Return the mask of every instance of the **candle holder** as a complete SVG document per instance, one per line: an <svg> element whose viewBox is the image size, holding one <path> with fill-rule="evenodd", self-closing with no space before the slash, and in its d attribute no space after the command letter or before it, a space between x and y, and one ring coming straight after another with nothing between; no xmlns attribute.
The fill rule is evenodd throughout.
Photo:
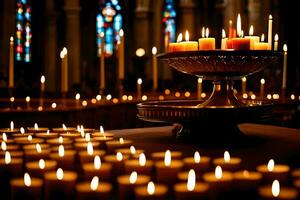
<svg viewBox="0 0 300 200"><path fill-rule="evenodd" d="M236 97L233 90L233 85L235 80L239 80L243 77L256 73L264 69L278 60L282 53L278 52L261 50L257 51L211 50L206 51L173 52L160 54L156 57L166 62L170 66L181 72L199 77L206 80L211 80L213 84L213 91L210 97L205 100L189 100L167 101L162 101L141 103L137 105L139 118L146 121L180 123L175 132L176 137L185 138L198 137L202 139L205 137L215 139L216 133L220 139L230 136L236 137L237 133L241 134L236 124L270 117L272 109L271 104L263 101L251 100L241 100Z"/></svg>

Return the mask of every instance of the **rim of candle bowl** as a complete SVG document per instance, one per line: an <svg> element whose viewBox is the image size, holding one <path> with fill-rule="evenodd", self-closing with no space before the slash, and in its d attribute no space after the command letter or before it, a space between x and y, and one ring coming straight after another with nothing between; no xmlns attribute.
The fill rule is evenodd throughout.
<svg viewBox="0 0 300 200"><path fill-rule="evenodd" d="M31 185L28 188L28 189L36 187L42 187L43 183L43 180L39 178L34 177L30 177L31 181ZM25 186L24 179L25 178L14 178L10 180L10 184L11 186L13 185L17 187L23 187Z"/></svg>
<svg viewBox="0 0 300 200"><path fill-rule="evenodd" d="M89 180L93 178L94 176L98 176L101 177L101 180L106 181L111 181L112 171L112 167L113 167L111 163L103 162L101 162L101 166L100 169L95 169L94 164L95 163L86 163L82 164L83 173L84 173L85 180Z"/></svg>
<svg viewBox="0 0 300 200"><path fill-rule="evenodd" d="M65 138L75 139L76 138L80 138L81 136L79 132L68 132L64 133L60 133L60 136L63 136Z"/></svg>
<svg viewBox="0 0 300 200"><path fill-rule="evenodd" d="M57 128L52 128L52 131L58 133L73 132L77 132L78 133L77 129L74 127L66 127L66 129L65 129L62 127L55 127Z"/></svg>
<svg viewBox="0 0 300 200"><path fill-rule="evenodd" d="M97 137L104 137L105 134L105 137L110 137L114 138L114 134L110 132L104 131L104 133L99 132L101 131L95 131L97 132L93 132L92 135L92 136Z"/></svg>
<svg viewBox="0 0 300 200"><path fill-rule="evenodd" d="M129 146L133 144L133 141L132 140L124 139L123 138L123 143L120 143L119 139L113 139L115 140L106 141L106 147L109 153L114 153L114 150L120 148L131 147Z"/></svg>
<svg viewBox="0 0 300 200"><path fill-rule="evenodd" d="M25 158L26 162L29 162L38 160L43 158L46 159L48 158L50 153L51 153L50 149L45 149L40 152L40 153L33 149L32 150L28 150L24 151Z"/></svg>
<svg viewBox="0 0 300 200"><path fill-rule="evenodd" d="M274 181L272 180L277 179L282 182L283 182L288 180L290 168L288 165L280 164L276 164L275 163L274 168L272 171L268 171L268 169L267 164L265 164L257 166L256 170L262 174L263 175L263 179L267 181Z"/></svg>
<svg viewBox="0 0 300 200"><path fill-rule="evenodd" d="M5 132L6 133L10 134L11 133L19 133L20 131L20 129L14 128L15 129L7 128L1 128L0 131L1 134Z"/></svg>
<svg viewBox="0 0 300 200"><path fill-rule="evenodd" d="M58 152L59 148L60 145L55 145L57 146L52 146L50 147L51 153L53 153ZM62 145L64 146L64 150L74 150L73 146L68 144L66 145Z"/></svg>
<svg viewBox="0 0 300 200"><path fill-rule="evenodd" d="M269 199L296 199L298 195L298 193L297 189L290 187L281 187L280 185L280 191L279 196L275 198L272 193L272 185L265 185L258 188L258 192L261 197Z"/></svg>
<svg viewBox="0 0 300 200"><path fill-rule="evenodd" d="M91 135L94 136L91 138L95 141L97 141L101 143L111 141L115 139L112 137L107 137L99 136L95 136Z"/></svg>
<svg viewBox="0 0 300 200"><path fill-rule="evenodd" d="M56 138L46 139L46 143L50 144L51 146L59 145L63 144L61 145L70 145L74 142L69 138L63 138L63 142L61 143L59 143L59 139L58 137Z"/></svg>
<svg viewBox="0 0 300 200"><path fill-rule="evenodd" d="M104 156L106 153L106 151L102 150L93 150L93 154L91 155L88 154L87 150L82 150L78 152L79 157L81 165L82 164L92 162L94 161L94 157L97 156L101 157L100 158L104 157Z"/></svg>
<svg viewBox="0 0 300 200"><path fill-rule="evenodd" d="M6 144L11 144L15 143L14 139L8 138L5 142L1 137L0 142L1 144L3 140Z"/></svg>
<svg viewBox="0 0 300 200"><path fill-rule="evenodd" d="M168 189L167 185L159 183L155 183L155 190L154 194L150 195L153 196L167 196L168 190ZM146 196L146 197L149 196L147 188L147 185L143 185L145 186L140 186L136 187L134 192L135 192L136 195L143 196L143 197Z"/></svg>
<svg viewBox="0 0 300 200"><path fill-rule="evenodd" d="M11 158L22 158L23 160L24 152L20 150L15 150L17 151L9 151L9 152L11 156ZM6 156L5 155L5 151L0 151L0 157Z"/></svg>
<svg viewBox="0 0 300 200"><path fill-rule="evenodd" d="M84 138L86 137L78 137L80 138L75 138L74 141L76 143L83 143L90 142L94 141L94 138L90 138L90 140L88 141Z"/></svg>
<svg viewBox="0 0 300 200"><path fill-rule="evenodd" d="M293 171L292 169L291 176L292 178L296 179L300 179L300 169L294 169Z"/></svg>
<svg viewBox="0 0 300 200"><path fill-rule="evenodd" d="M136 159L132 160L125 160L124 163L125 173L132 173L130 172L135 171L139 174L152 175L154 168L154 162L151 160L146 160L146 162L144 166L141 166L139 162L139 159ZM138 169L137 167L138 165Z"/></svg>
<svg viewBox="0 0 300 200"><path fill-rule="evenodd" d="M15 142L18 144L23 145L30 144L34 144L38 143L40 144L44 142L44 139L38 138L32 138L32 140L28 140L28 137L17 137L19 138L15 138Z"/></svg>
<svg viewBox="0 0 300 200"><path fill-rule="evenodd" d="M5 158L0 158L0 165L2 166L6 166L18 163L23 163L24 162L23 158L19 157L12 157L11 155L11 160L9 164L6 164L5 162Z"/></svg>
<svg viewBox="0 0 300 200"><path fill-rule="evenodd" d="M50 129L46 127L38 127L38 129L37 129L34 127L27 127L27 131L29 132L36 133L38 133L46 132Z"/></svg>
<svg viewBox="0 0 300 200"><path fill-rule="evenodd" d="M129 182L130 174L124 174L119 176L118 175L117 180L118 184L126 185L130 185L130 186L132 185L134 187L141 185L147 184L151 179L151 177L147 175L139 174L137 174L137 178L135 183L131 183Z"/></svg>
<svg viewBox="0 0 300 200"><path fill-rule="evenodd" d="M194 157L187 157L183 159L184 164L186 169L189 170L189 169L193 169L197 172L204 172L208 170L210 166L211 162L211 157L205 156L200 155L200 162L198 163L195 162Z"/></svg>
<svg viewBox="0 0 300 200"><path fill-rule="evenodd" d="M92 194L99 193L108 193L107 196L110 196L113 188L112 184L108 182L106 182L99 180L98 186L96 190L95 191L91 190L90 185L91 183L87 181L79 183L76 186L76 191L79 192L86 194L89 193L94 193Z"/></svg>
<svg viewBox="0 0 300 200"><path fill-rule="evenodd" d="M84 133L88 133L93 134L91 133L95 132L95 129L91 128L83 128ZM81 133L80 132L80 130L79 132L77 128L77 132Z"/></svg>
<svg viewBox="0 0 300 200"><path fill-rule="evenodd" d="M19 144L11 143L6 143L6 151L15 151L20 150L20 145ZM1 151L3 151L2 148Z"/></svg>
<svg viewBox="0 0 300 200"><path fill-rule="evenodd" d="M230 170L234 171L239 169L237 168L239 168L242 161L242 159L237 157L230 157L230 161L228 162L225 161L223 157L221 158L222 157L213 159L213 164L216 168L216 166L221 166L223 170L227 170L232 171Z"/></svg>
<svg viewBox="0 0 300 200"><path fill-rule="evenodd" d="M79 143L75 143L74 146L77 151L86 151L87 149L88 142L82 143L83 142ZM91 143L94 149L94 150L98 148L99 148L100 143L95 141L91 141L90 143Z"/></svg>
<svg viewBox="0 0 300 200"><path fill-rule="evenodd" d="M156 162L156 161L160 161L164 160L165 154L167 152L160 151L162 152L157 152L151 153L151 156L152 160ZM174 151L170 150L171 154L171 157L172 161L175 160L181 160L183 153L179 151Z"/></svg>
<svg viewBox="0 0 300 200"><path fill-rule="evenodd" d="M187 171L182 171L177 174L177 178L178 180L186 183L186 182L188 179L189 170ZM202 178L202 175L204 175L200 173L196 173L196 182L201 182Z"/></svg>
<svg viewBox="0 0 300 200"><path fill-rule="evenodd" d="M19 133L14 133L13 132L12 137L14 137L14 139L21 137L28 137L29 135L33 136L35 134L30 132L29 134L29 132L25 133L23 133L17 132Z"/></svg>
<svg viewBox="0 0 300 200"><path fill-rule="evenodd" d="M24 151L29 150L36 150L36 144L29 144L27 145L23 145L22 147ZM50 145L46 143L42 143L40 144L39 144L43 152L43 150L46 150L50 148Z"/></svg>
<svg viewBox="0 0 300 200"><path fill-rule="evenodd" d="M260 172L254 171L242 170L244 171L237 171L233 173L233 182L235 183L234 185L238 188L242 190L255 188L259 185L262 180L262 175ZM246 177L245 173L249 174Z"/></svg>
<svg viewBox="0 0 300 200"><path fill-rule="evenodd" d="M72 181L76 181L78 177L77 173L75 171L67 170L64 169L63 172L63 179L59 181L67 181L65 182ZM45 173L44 178L46 180L56 180L54 181L58 180L56 175L56 171L52 170L54 171L49 171Z"/></svg>
<svg viewBox="0 0 300 200"><path fill-rule="evenodd" d="M53 132L49 132L49 134L46 133L48 132L45 132L41 133L37 133L34 135L38 138L47 139L53 138L57 138L58 137L58 133Z"/></svg>
<svg viewBox="0 0 300 200"><path fill-rule="evenodd" d="M45 170L48 167L49 170L46 171L51 171L55 170L57 166L57 162L55 160L45 159L44 158L45 166ZM26 169L29 171L33 169L37 169L44 170L40 168L39 165L39 159L38 161L34 161L28 162L25 164Z"/></svg>
<svg viewBox="0 0 300 200"><path fill-rule="evenodd" d="M120 152L123 154L121 155L128 155L130 157L134 158L138 158L139 156L139 154L144 153L144 150L142 149L135 149L136 153L135 154L131 154L130 147L126 148L123 148L115 149L115 153Z"/></svg>

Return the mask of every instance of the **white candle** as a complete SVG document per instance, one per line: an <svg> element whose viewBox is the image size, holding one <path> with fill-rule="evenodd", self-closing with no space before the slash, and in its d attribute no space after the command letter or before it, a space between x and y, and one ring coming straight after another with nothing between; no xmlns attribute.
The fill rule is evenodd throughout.
<svg viewBox="0 0 300 200"><path fill-rule="evenodd" d="M45 77L46 76L42 75L40 81L41 83L40 88L42 94L45 90Z"/></svg>
<svg viewBox="0 0 300 200"><path fill-rule="evenodd" d="M284 57L283 70L282 86L282 90L285 90L286 89L287 75L287 46L288 45L284 44L283 49L284 53Z"/></svg>
<svg viewBox="0 0 300 200"><path fill-rule="evenodd" d="M242 79L242 94L245 94L246 92L246 83L247 79L248 78L244 77Z"/></svg>
<svg viewBox="0 0 300 200"><path fill-rule="evenodd" d="M226 41L227 43L226 33L224 29L222 29L222 36L221 45L221 49L224 50L226 49Z"/></svg>
<svg viewBox="0 0 300 200"><path fill-rule="evenodd" d="M119 55L119 78L120 80L124 80L124 73L125 75L124 70L125 72L124 65L124 32L122 28L119 33L120 38L119 47L118 45Z"/></svg>
<svg viewBox="0 0 300 200"><path fill-rule="evenodd" d="M202 85L203 79L202 78L198 78L197 85L197 98L200 99L201 99L202 89Z"/></svg>
<svg viewBox="0 0 300 200"><path fill-rule="evenodd" d="M278 34L275 34L274 39L274 51L278 51L278 41L279 39Z"/></svg>
<svg viewBox="0 0 300 200"><path fill-rule="evenodd" d="M137 98L140 99L141 99L142 93L142 79L140 78L138 78L137 83Z"/></svg>
<svg viewBox="0 0 300 200"><path fill-rule="evenodd" d="M67 93L68 89L68 64L67 53L67 49L65 46L61 52L60 51L61 65L61 92L63 93Z"/></svg>
<svg viewBox="0 0 300 200"><path fill-rule="evenodd" d="M158 86L158 74L157 63L157 59L156 55L157 51L157 47L156 49L155 45L152 49L152 56L153 54L152 58L153 72L153 89L154 91L157 90Z"/></svg>
<svg viewBox="0 0 300 200"><path fill-rule="evenodd" d="M272 37L273 39L272 34L272 26L273 20L272 15L269 15L268 30L268 50L271 50L272 48Z"/></svg>
<svg viewBox="0 0 300 200"><path fill-rule="evenodd" d="M260 97L263 98L264 98L264 91L265 83L265 79L262 78L260 81L261 84L260 89Z"/></svg>
<svg viewBox="0 0 300 200"><path fill-rule="evenodd" d="M105 47L104 33L102 32L100 33L101 41L101 46L100 63L100 90L104 90L105 88L105 51L104 47Z"/></svg>
<svg viewBox="0 0 300 200"><path fill-rule="evenodd" d="M10 40L9 56L9 88L14 88L14 39L11 35Z"/></svg>

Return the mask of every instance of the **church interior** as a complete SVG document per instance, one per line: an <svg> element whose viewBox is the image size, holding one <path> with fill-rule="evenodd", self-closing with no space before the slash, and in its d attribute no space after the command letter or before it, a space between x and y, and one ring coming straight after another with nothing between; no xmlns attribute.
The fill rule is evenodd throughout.
<svg viewBox="0 0 300 200"><path fill-rule="evenodd" d="M300 136L300 69L298 61L300 54L300 31L297 27L299 2L272 0L71 0L1 0L0 5L0 164L0 192L4 199L112 199L129 200L174 199L178 200L193 199L300 199L300 165L298 161Z"/></svg>

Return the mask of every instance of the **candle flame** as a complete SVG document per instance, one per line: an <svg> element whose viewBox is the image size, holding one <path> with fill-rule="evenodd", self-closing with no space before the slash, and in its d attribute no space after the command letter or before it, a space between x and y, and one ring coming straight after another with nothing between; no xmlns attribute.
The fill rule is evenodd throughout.
<svg viewBox="0 0 300 200"><path fill-rule="evenodd" d="M189 41L189 33L186 29L185 36L185 40L188 41Z"/></svg>
<svg viewBox="0 0 300 200"><path fill-rule="evenodd" d="M147 185L147 192L149 195L153 195L155 192L155 185L151 180Z"/></svg>
<svg viewBox="0 0 300 200"><path fill-rule="evenodd" d="M88 155L93 155L94 150L93 152L93 146L91 142L88 142L87 145L87 151Z"/></svg>
<svg viewBox="0 0 300 200"><path fill-rule="evenodd" d="M265 41L265 37L263 33L261 36L261 42L264 42Z"/></svg>
<svg viewBox="0 0 300 200"><path fill-rule="evenodd" d="M224 160L226 163L230 162L230 155L228 151L225 151L224 154Z"/></svg>
<svg viewBox="0 0 300 200"><path fill-rule="evenodd" d="M28 135L27 139L29 140L27 141L32 141L32 135Z"/></svg>
<svg viewBox="0 0 300 200"><path fill-rule="evenodd" d="M88 143L91 139L90 134L88 133L86 133L85 135L85 139ZM84 133L83 132L83 134L84 134Z"/></svg>
<svg viewBox="0 0 300 200"><path fill-rule="evenodd" d="M123 156L121 152L117 152L116 157L117 161L122 161L123 160Z"/></svg>
<svg viewBox="0 0 300 200"><path fill-rule="evenodd" d="M31 180L30 175L26 172L24 175L24 182L25 186L30 187L31 185Z"/></svg>
<svg viewBox="0 0 300 200"><path fill-rule="evenodd" d="M44 169L45 167L45 163L44 159L40 159L39 162L39 167L40 169Z"/></svg>
<svg viewBox="0 0 300 200"><path fill-rule="evenodd" d="M130 146L130 152L132 155L136 154L136 148L134 146Z"/></svg>
<svg viewBox="0 0 300 200"><path fill-rule="evenodd" d="M140 78L138 78L137 82L140 86L142 83L142 79Z"/></svg>
<svg viewBox="0 0 300 200"><path fill-rule="evenodd" d="M144 153L141 153L139 156L139 165L141 166L145 166L146 162L146 157Z"/></svg>
<svg viewBox="0 0 300 200"><path fill-rule="evenodd" d="M180 33L177 38L177 43L182 42L182 37L183 39L182 33Z"/></svg>
<svg viewBox="0 0 300 200"><path fill-rule="evenodd" d="M10 130L14 130L14 122L12 120L10 123Z"/></svg>
<svg viewBox="0 0 300 200"><path fill-rule="evenodd" d="M119 34L120 37L123 37L124 36L124 32L123 29L120 29Z"/></svg>
<svg viewBox="0 0 300 200"><path fill-rule="evenodd" d="M99 183L99 178L96 176L94 176L90 184L90 187L92 191L96 191L98 187Z"/></svg>
<svg viewBox="0 0 300 200"><path fill-rule="evenodd" d="M119 142L120 144L124 144L124 139L123 138L119 138Z"/></svg>
<svg viewBox="0 0 300 200"><path fill-rule="evenodd" d="M203 79L202 78L198 78L198 83L202 83L203 81Z"/></svg>
<svg viewBox="0 0 300 200"><path fill-rule="evenodd" d="M5 153L5 164L10 164L11 162L11 156L9 152L7 150Z"/></svg>
<svg viewBox="0 0 300 200"><path fill-rule="evenodd" d="M141 48L138 48L136 51L136 56L141 57L143 57L145 54L145 49Z"/></svg>
<svg viewBox="0 0 300 200"><path fill-rule="evenodd" d="M5 141L7 141L7 137L6 133L3 133L2 136L3 141L7 142Z"/></svg>
<svg viewBox="0 0 300 200"><path fill-rule="evenodd" d="M58 152L59 157L63 157L64 155L64 146L63 145L59 145Z"/></svg>
<svg viewBox="0 0 300 200"><path fill-rule="evenodd" d="M237 34L240 38L242 34L241 22L241 18L240 14L238 14L237 21Z"/></svg>
<svg viewBox="0 0 300 200"><path fill-rule="evenodd" d="M45 82L45 77L46 76L42 75L40 81L43 85Z"/></svg>
<svg viewBox="0 0 300 200"><path fill-rule="evenodd" d="M226 33L224 29L222 29L222 37L223 39L226 38Z"/></svg>
<svg viewBox="0 0 300 200"><path fill-rule="evenodd" d="M40 153L42 152L42 148L41 148L40 144L37 143L36 146L36 150L39 154Z"/></svg>
<svg viewBox="0 0 300 200"><path fill-rule="evenodd" d="M274 180L272 184L272 193L273 197L278 197L280 193L280 184L278 180Z"/></svg>
<svg viewBox="0 0 300 200"><path fill-rule="evenodd" d="M100 126L100 133L103 134L104 134L104 130L103 126Z"/></svg>
<svg viewBox="0 0 300 200"><path fill-rule="evenodd" d="M62 60L65 56L65 52L62 50L60 53L60 57Z"/></svg>
<svg viewBox="0 0 300 200"><path fill-rule="evenodd" d="M154 46L152 49L152 54L155 55L157 54L157 48Z"/></svg>
<svg viewBox="0 0 300 200"><path fill-rule="evenodd" d="M62 51L63 51L65 56L66 56L68 52L66 47L64 47Z"/></svg>
<svg viewBox="0 0 300 200"><path fill-rule="evenodd" d="M12 35L10 38L10 42L14 42L14 37Z"/></svg>
<svg viewBox="0 0 300 200"><path fill-rule="evenodd" d="M254 28L252 24L249 29L249 36L253 36L254 34Z"/></svg>
<svg viewBox="0 0 300 200"><path fill-rule="evenodd" d="M38 124L36 122L34 125L34 129L37 130L38 130Z"/></svg>
<svg viewBox="0 0 300 200"><path fill-rule="evenodd" d="M260 80L261 84L265 84L265 79L261 78L263 79Z"/></svg>
<svg viewBox="0 0 300 200"><path fill-rule="evenodd" d="M267 165L267 168L269 172L272 172L274 169L275 163L273 159L270 159Z"/></svg>
<svg viewBox="0 0 300 200"><path fill-rule="evenodd" d="M246 77L242 77L242 82L246 82L247 80L247 78Z"/></svg>
<svg viewBox="0 0 300 200"><path fill-rule="evenodd" d="M96 98L97 101L100 101L102 97L100 96L102 95L97 95Z"/></svg>
<svg viewBox="0 0 300 200"><path fill-rule="evenodd" d="M279 38L278 34L275 34L274 39L275 42L278 42Z"/></svg>
<svg viewBox="0 0 300 200"><path fill-rule="evenodd" d="M202 27L201 35L203 39L205 36L205 27Z"/></svg>
<svg viewBox="0 0 300 200"><path fill-rule="evenodd" d="M137 180L137 173L138 172L134 171L130 174L129 181L131 184L135 184Z"/></svg>
<svg viewBox="0 0 300 200"><path fill-rule="evenodd" d="M197 151L195 151L194 156L194 162L196 163L200 163L201 159L200 153Z"/></svg>
<svg viewBox="0 0 300 200"><path fill-rule="evenodd" d="M64 173L62 169L60 168L58 168L56 172L56 176L58 180L62 180L64 176Z"/></svg>
<svg viewBox="0 0 300 200"><path fill-rule="evenodd" d="M80 94L78 92L75 96L76 101L77 100L80 100Z"/></svg>
<svg viewBox="0 0 300 200"><path fill-rule="evenodd" d="M46 134L49 135L50 134L50 130L47 130Z"/></svg>
<svg viewBox="0 0 300 200"><path fill-rule="evenodd" d="M284 44L283 47L283 51L286 52L287 52L288 49L286 44Z"/></svg>
<svg viewBox="0 0 300 200"><path fill-rule="evenodd" d="M100 155L99 157L98 155L94 157L94 168L98 170L101 168L101 162Z"/></svg>
<svg viewBox="0 0 300 200"><path fill-rule="evenodd" d="M191 169L188 174L187 186L187 190L189 191L193 191L195 189L196 183L196 175L194 170L192 169Z"/></svg>
<svg viewBox="0 0 300 200"><path fill-rule="evenodd" d="M7 146L5 141L2 141L1 144L1 148L4 152L5 151L7 150Z"/></svg>
<svg viewBox="0 0 300 200"><path fill-rule="evenodd" d="M171 154L170 150L168 150L165 152L164 161L165 166L170 166L171 164Z"/></svg>
<svg viewBox="0 0 300 200"><path fill-rule="evenodd" d="M221 166L217 166L215 169L215 175L216 179L220 180L221 179L223 175Z"/></svg>
<svg viewBox="0 0 300 200"><path fill-rule="evenodd" d="M66 131L67 129L66 125L64 124L62 124L63 130Z"/></svg>
<svg viewBox="0 0 300 200"><path fill-rule="evenodd" d="M104 32L101 32L100 35L101 38L104 38Z"/></svg>
<svg viewBox="0 0 300 200"><path fill-rule="evenodd" d="M243 176L247 178L250 176L248 171L246 170L243 171Z"/></svg>
<svg viewBox="0 0 300 200"><path fill-rule="evenodd" d="M206 38L210 37L209 36L209 29L207 27L205 33Z"/></svg>
<svg viewBox="0 0 300 200"><path fill-rule="evenodd" d="M271 14L269 16L269 20L272 20L273 18Z"/></svg>
<svg viewBox="0 0 300 200"><path fill-rule="evenodd" d="M25 99L25 100L27 103L30 102L30 97L28 95Z"/></svg>
<svg viewBox="0 0 300 200"><path fill-rule="evenodd" d="M61 145L63 142L63 136L59 136L58 141Z"/></svg>

